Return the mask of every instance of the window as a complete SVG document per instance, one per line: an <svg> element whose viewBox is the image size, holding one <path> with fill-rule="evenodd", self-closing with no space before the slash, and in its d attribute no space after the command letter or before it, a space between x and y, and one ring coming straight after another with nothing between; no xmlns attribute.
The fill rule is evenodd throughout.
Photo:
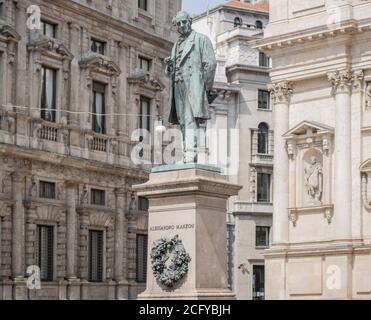
<svg viewBox="0 0 371 320"><path fill-rule="evenodd" d="M0 2L0 19L3 19L4 17L4 3L2 2Z"/></svg>
<svg viewBox="0 0 371 320"><path fill-rule="evenodd" d="M261 265L254 265L253 268L253 300L264 300L265 296L265 267Z"/></svg>
<svg viewBox="0 0 371 320"><path fill-rule="evenodd" d="M257 20L255 24L255 27L258 29L263 29L263 25L262 21L258 20Z"/></svg>
<svg viewBox="0 0 371 320"><path fill-rule="evenodd" d="M105 42L100 41L95 39L91 39L91 51L103 55L105 54Z"/></svg>
<svg viewBox="0 0 371 320"><path fill-rule="evenodd" d="M149 207L149 202L147 198L142 197L138 197L138 210L141 211L148 211Z"/></svg>
<svg viewBox="0 0 371 320"><path fill-rule="evenodd" d="M137 248L136 252L137 262L136 266L137 282L142 283L146 282L147 262L147 248L148 236L146 235L137 234L136 241L136 248Z"/></svg>
<svg viewBox="0 0 371 320"><path fill-rule="evenodd" d="M103 282L103 231L89 230L89 282Z"/></svg>
<svg viewBox="0 0 371 320"><path fill-rule="evenodd" d="M104 206L105 204L105 192L104 190L92 189L91 190L91 204L93 205L97 205Z"/></svg>
<svg viewBox="0 0 371 320"><path fill-rule="evenodd" d="M50 182L40 181L39 184L39 197L42 198L51 199L55 199L55 183Z"/></svg>
<svg viewBox="0 0 371 320"><path fill-rule="evenodd" d="M237 17L234 19L234 27L240 27L242 25L242 21L241 18Z"/></svg>
<svg viewBox="0 0 371 320"><path fill-rule="evenodd" d="M43 35L44 35L51 38L56 38L56 33L57 25L55 24L50 23L45 21L41 21L41 28Z"/></svg>
<svg viewBox="0 0 371 320"><path fill-rule="evenodd" d="M261 52L259 52L259 66L262 67L270 67L270 59L265 53Z"/></svg>
<svg viewBox="0 0 371 320"><path fill-rule="evenodd" d="M265 110L270 110L270 92L266 90L259 90L258 93L258 109Z"/></svg>
<svg viewBox="0 0 371 320"><path fill-rule="evenodd" d="M54 226L46 226L38 225L36 232L36 256L37 264L40 268L41 275L41 280L46 281L53 281L54 273Z"/></svg>
<svg viewBox="0 0 371 320"><path fill-rule="evenodd" d="M143 10L148 11L148 0L138 0L138 8Z"/></svg>
<svg viewBox="0 0 371 320"><path fill-rule="evenodd" d="M140 129L144 129L148 131L150 131L150 100L144 97L141 97L140 102Z"/></svg>
<svg viewBox="0 0 371 320"><path fill-rule="evenodd" d="M261 154L268 154L268 137L269 129L267 124L266 123L262 123L259 125L258 136L258 153Z"/></svg>
<svg viewBox="0 0 371 320"><path fill-rule="evenodd" d="M269 227L265 227L257 226L256 229L256 248L268 248L269 246L269 233L270 229Z"/></svg>
<svg viewBox="0 0 371 320"><path fill-rule="evenodd" d="M146 58L140 57L139 56L140 69L145 71L150 72L151 66L151 60Z"/></svg>
<svg viewBox="0 0 371 320"><path fill-rule="evenodd" d="M93 131L101 134L105 134L106 132L105 106L105 93L106 85L98 82L93 82L93 127Z"/></svg>
<svg viewBox="0 0 371 320"><path fill-rule="evenodd" d="M55 122L56 120L56 70L44 67L42 69L42 86L41 109L41 118L46 121Z"/></svg>
<svg viewBox="0 0 371 320"><path fill-rule="evenodd" d="M270 202L270 192L271 178L271 174L262 173L258 173L257 176L257 201L260 202Z"/></svg>

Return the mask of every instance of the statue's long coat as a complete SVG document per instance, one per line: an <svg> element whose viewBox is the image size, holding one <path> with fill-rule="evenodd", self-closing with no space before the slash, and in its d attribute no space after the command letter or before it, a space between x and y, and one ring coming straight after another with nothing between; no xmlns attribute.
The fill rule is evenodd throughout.
<svg viewBox="0 0 371 320"><path fill-rule="evenodd" d="M205 120L210 119L208 108L210 99L209 94L212 88L214 82L216 67L216 60L214 50L211 41L207 36L194 31L192 32L185 41L186 41L181 59L181 69L188 96L188 101L190 102L194 117ZM169 122L173 124L179 124L174 93L174 77L176 56L177 42L173 48L171 57L174 67L171 74L171 107L169 117Z"/></svg>

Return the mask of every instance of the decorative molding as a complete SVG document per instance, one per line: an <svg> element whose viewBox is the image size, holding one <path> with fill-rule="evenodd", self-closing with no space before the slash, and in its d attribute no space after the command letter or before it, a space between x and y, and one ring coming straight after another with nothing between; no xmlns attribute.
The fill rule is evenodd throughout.
<svg viewBox="0 0 371 320"><path fill-rule="evenodd" d="M364 74L363 70L355 70L354 72L353 70L352 76L353 90L362 90L363 88Z"/></svg>
<svg viewBox="0 0 371 320"><path fill-rule="evenodd" d="M19 42L21 39L21 37L13 27L9 25L2 25L4 26L0 26L0 36L5 37L7 42Z"/></svg>
<svg viewBox="0 0 371 320"><path fill-rule="evenodd" d="M294 208L290 208L288 209L289 213L289 222L290 220L295 228L299 219L300 214L305 213L311 212L314 213L323 213L324 218L327 220L328 224L331 224L332 222L334 207L332 204L327 204L329 205L324 205L316 207L312 207Z"/></svg>
<svg viewBox="0 0 371 320"><path fill-rule="evenodd" d="M121 74L121 70L117 64L112 61L108 60L107 57L104 56L94 52L87 52L89 53L83 55L79 60L79 64L81 68L96 72L105 73L111 76L118 76Z"/></svg>
<svg viewBox="0 0 371 320"><path fill-rule="evenodd" d="M89 222L90 226L102 227L106 228L111 227L113 227L114 223L114 217L107 213L103 213L99 212L100 213L90 213L89 216Z"/></svg>
<svg viewBox="0 0 371 320"><path fill-rule="evenodd" d="M275 103L289 103L291 97L293 93L293 86L291 82L287 81L283 81L281 82L273 83L268 86L268 88L271 93Z"/></svg>
<svg viewBox="0 0 371 320"><path fill-rule="evenodd" d="M329 80L332 86L332 92L333 96L334 94L343 92L348 91L352 88L354 80L359 81L359 79L357 79L357 75L353 74L350 70L340 70L342 71L337 71L328 73L328 82ZM359 74L358 77L360 76Z"/></svg>
<svg viewBox="0 0 371 320"><path fill-rule="evenodd" d="M157 281L163 286L168 288L172 288L184 278L188 272L188 266L191 260L190 255L186 251L183 244L178 235L175 236L175 237L169 240L165 238L160 239L154 242L151 252L152 271ZM171 263L167 268L166 263L171 258Z"/></svg>
<svg viewBox="0 0 371 320"><path fill-rule="evenodd" d="M164 90L165 89L165 85L157 78L153 77L150 73L148 73L143 70L135 70L133 73L128 76L128 83L131 84L136 84L140 86L146 87L151 90L160 92Z"/></svg>
<svg viewBox="0 0 371 320"><path fill-rule="evenodd" d="M364 206L367 210L371 211L371 201L369 201L368 194L368 177L367 173L363 172L361 173L362 179L362 183L361 181L362 189L361 187L362 201Z"/></svg>
<svg viewBox="0 0 371 320"><path fill-rule="evenodd" d="M58 207L51 205L48 205L44 206L38 206L36 210L37 218L39 220L47 221L60 222L61 219L64 213L62 209Z"/></svg>
<svg viewBox="0 0 371 320"><path fill-rule="evenodd" d="M30 36L30 40L27 46L28 50L33 51L38 51L44 53L44 54L51 53L57 54L59 56L64 60L72 60L74 56L67 48L67 47L60 43L55 39L47 37L43 35L38 32L31 32Z"/></svg>

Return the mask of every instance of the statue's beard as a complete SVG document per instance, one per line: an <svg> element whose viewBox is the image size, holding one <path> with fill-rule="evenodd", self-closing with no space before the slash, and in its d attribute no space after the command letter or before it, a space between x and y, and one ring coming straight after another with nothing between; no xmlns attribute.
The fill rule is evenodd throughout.
<svg viewBox="0 0 371 320"><path fill-rule="evenodd" d="M178 31L181 35L185 37L189 35L191 33L192 29L189 27L188 27L184 29L179 29Z"/></svg>

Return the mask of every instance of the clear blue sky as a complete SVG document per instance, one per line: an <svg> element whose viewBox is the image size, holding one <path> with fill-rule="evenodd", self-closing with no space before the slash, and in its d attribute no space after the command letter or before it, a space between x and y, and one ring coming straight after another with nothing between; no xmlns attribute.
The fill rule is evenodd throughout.
<svg viewBox="0 0 371 320"><path fill-rule="evenodd" d="M209 5L209 9L213 8L225 2L228 2L225 0L184 0L182 1L183 5L183 10L187 11L192 14L198 14L203 12L206 11Z"/></svg>

